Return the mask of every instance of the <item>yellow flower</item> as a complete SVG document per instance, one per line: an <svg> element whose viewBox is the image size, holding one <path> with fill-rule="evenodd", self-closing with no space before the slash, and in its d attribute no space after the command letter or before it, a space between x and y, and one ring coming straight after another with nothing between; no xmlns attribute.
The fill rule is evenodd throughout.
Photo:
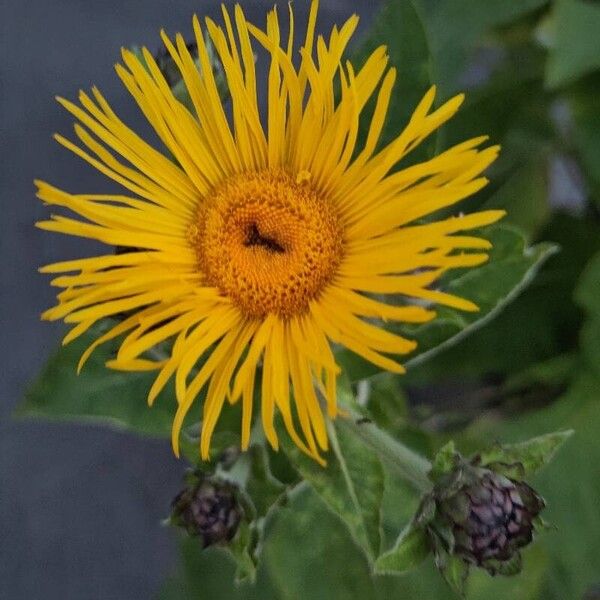
<svg viewBox="0 0 600 600"><path fill-rule="evenodd" d="M42 318L75 324L64 343L82 334L100 319L125 313L126 317L94 342L81 359L79 369L98 344L125 335L111 368L128 371L159 370L148 397L150 404L173 375L179 408L174 419L172 442L177 455L183 419L205 387L200 455L207 460L211 436L225 402L242 404L241 446L248 447L257 371L262 374L260 404L264 434L275 450L279 446L273 420L277 409L293 441L318 461L328 445L326 418L337 416L336 380L339 370L332 347L338 343L382 368L401 374L404 368L391 356L411 352L416 344L382 328L381 321L420 323L434 318L432 303L469 311L478 310L475 304L431 287L442 274L451 268L476 266L486 261L490 243L477 237L452 234L490 224L502 216L502 211L488 211L421 224L419 220L480 190L488 181L479 175L497 156L498 146L479 149L487 137L470 139L423 163L397 170L397 163L456 112L464 97L457 96L433 111L434 87L425 96L398 137L380 150L378 146L396 75L383 47L376 49L358 72L341 58L359 20L355 15L326 39L314 34L318 0L313 0L298 67L293 61L294 27L290 8L290 35L282 48L277 11L270 11L264 31L247 22L239 5L231 18L224 7L224 29L206 18L206 29L225 72L231 100L230 113L221 103L199 19L192 20L201 63L198 69L180 34L173 43L163 31L162 39L183 77L195 109L191 112L175 98L150 53L143 49L144 65L127 49L116 71L174 161L138 136L121 121L97 89L79 95L80 106L63 99L58 100L80 122L74 126L79 145L57 134L56 140L127 190L127 195L70 194L38 181L38 196L46 203L71 210L85 220L55 215L37 225L42 229L89 238L129 251L48 265L41 272L61 274L51 283L62 289L57 306L45 312ZM262 46L271 58L267 82L257 81L253 43ZM376 104L366 140L358 144L359 116L373 94ZM172 351L164 361L148 353L164 340L172 340ZM265 89L268 105L266 128L261 121L257 91ZM384 295L394 295L394 304L385 303Z"/></svg>

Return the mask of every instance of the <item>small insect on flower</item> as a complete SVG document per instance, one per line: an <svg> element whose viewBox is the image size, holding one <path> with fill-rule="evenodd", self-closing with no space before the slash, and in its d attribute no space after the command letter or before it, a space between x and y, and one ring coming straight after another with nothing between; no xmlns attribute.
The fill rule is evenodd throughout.
<svg viewBox="0 0 600 600"><path fill-rule="evenodd" d="M422 163L398 170L396 164L456 113L464 98L460 94L433 110L435 88L429 90L398 137L381 148L380 140L396 76L383 46L375 50L358 71L341 59L359 20L354 15L327 37L315 36L318 1L314 0L297 62L293 51L295 31L291 7L289 39L282 41L276 9L268 13L265 30L248 23L239 5L231 15L223 8L224 28L209 19L193 21L199 68L180 34L173 41L163 32L161 37L189 92L194 110L189 110L173 94L153 56L143 48L143 61L125 49L115 70L170 154L162 154L123 123L97 88L79 94L79 104L58 100L76 119L77 144L57 134L57 141L126 189L124 194L72 194L38 181L38 196L47 204L71 210L82 219L55 215L37 225L46 230L93 239L129 250L44 266L41 272L59 274L52 284L61 288L57 306L45 312L42 318L75 324L64 342L75 339L100 320L126 312L126 317L94 342L82 357L79 369L98 345L124 335L117 355L106 366L127 371L158 370L148 398L150 405L173 376L178 404L171 441L177 455L183 420L201 391L205 389L200 447L202 458L208 459L211 437L225 402L242 404L241 447L248 448L257 378L264 434L275 450L279 444L273 420L277 411L294 443L319 462L328 446L326 419L337 416L336 378L340 371L332 349L339 344L385 370L404 372L395 356L412 352L416 343L384 329L380 321L420 323L434 318L433 303L468 311L478 310L472 302L431 288L441 275L453 268L478 266L487 260L488 241L471 235L453 235L498 221L504 212L491 210L422 224L422 218L454 205L487 185L481 174L499 154L497 145L482 149L486 136L467 140ZM204 36L209 36L226 78L231 103L230 114L223 107ZM258 43L271 58L266 82L257 81L254 49ZM375 106L365 140L359 136L359 119L371 97ZM156 361L148 352L166 339L172 342L168 358ZM267 87L267 123L261 121L256 90Z"/></svg>

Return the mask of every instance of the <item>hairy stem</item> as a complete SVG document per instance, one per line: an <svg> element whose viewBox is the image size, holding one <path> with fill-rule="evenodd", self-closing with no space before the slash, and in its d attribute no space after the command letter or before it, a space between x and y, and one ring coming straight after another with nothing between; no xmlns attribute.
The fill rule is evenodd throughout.
<svg viewBox="0 0 600 600"><path fill-rule="evenodd" d="M428 477L428 473L431 468L431 464L429 460L409 448L379 428L369 420L365 420L351 411L348 419L339 418L338 421L340 425L351 430L378 454L395 472L409 483L414 486L417 491L424 493L431 491L432 484Z"/></svg>

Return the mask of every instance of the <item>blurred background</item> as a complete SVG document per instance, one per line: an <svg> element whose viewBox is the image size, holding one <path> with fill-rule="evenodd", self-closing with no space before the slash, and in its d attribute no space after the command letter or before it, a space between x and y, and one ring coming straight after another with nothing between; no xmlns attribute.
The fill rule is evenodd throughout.
<svg viewBox="0 0 600 600"><path fill-rule="evenodd" d="M600 410L600 106L600 3L587 0L523 0L518 2L467 0L322 0L318 29L323 33L357 11L362 20L352 47L357 59L385 41L400 72L387 135L395 133L430 83L437 83L440 101L459 91L467 91L466 105L437 140L438 148L484 133L504 149L490 173L491 185L463 208L486 206L508 209L507 222L520 233L523 248L497 248L499 273L510 271L512 256L547 252L538 276L497 318L450 350L415 368L400 382L374 378L370 408L378 423L429 455L450 436L467 452L495 439L517 440L555 429L574 427L577 433L555 463L535 482L549 502L548 519L559 527L526 555L525 578L497 581L475 580L469 598L483 597L563 600L600 598ZM146 127L113 71L121 46L144 44L158 51L160 27L190 35L193 12L219 17L220 1L140 0L94 2L29 0L2 4L1 70L2 178L6 209L2 223L2 399L0 403L0 598L97 600L153 598L170 572L179 571L163 598L235 598L238 594L220 582L231 580L232 570L212 553L205 559L188 552L187 570L179 568L174 534L160 526L186 466L173 458L168 442L101 427L10 417L30 383L59 342L64 327L38 321L40 312L54 303L54 292L36 269L41 265L94 251L90 244L35 230L32 223L48 214L34 195L33 178L40 178L74 191L107 190L104 179L50 139L54 132L70 133L73 119L52 100L56 94L74 99L79 89L97 84L126 122L143 131ZM432 572L400 580L364 583L365 560L351 552L336 563L336 553L349 545L338 522L320 509L302 521L287 513L277 521L268 555L272 570L264 595L241 594L239 598L333 598L388 598L448 598L450 594ZM244 1L248 20L261 23L272 2ZM315 533L314 554L290 553L288 547L301 548L307 529ZM295 1L297 24L306 23L308 1ZM551 257L550 246L530 252L523 245L544 241L561 246ZM45 411L39 389L30 413Z"/></svg>

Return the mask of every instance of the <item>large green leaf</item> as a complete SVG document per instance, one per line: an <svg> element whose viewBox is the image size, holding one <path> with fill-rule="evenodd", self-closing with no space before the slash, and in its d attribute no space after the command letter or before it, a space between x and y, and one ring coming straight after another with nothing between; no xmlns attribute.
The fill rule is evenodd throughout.
<svg viewBox="0 0 600 600"><path fill-rule="evenodd" d="M552 244L540 244L534 247L527 247L523 235L511 227L500 225L486 230L485 235L493 244L489 262L478 268L471 269L448 279L442 286L447 292L473 300L481 308L477 313L465 313L446 307L439 307L437 318L426 324L414 327L401 327L401 333L418 342L418 347L414 354L407 359L406 366L412 368L430 359L443 350L452 346L486 324L494 318L530 284L538 270L543 264L558 249ZM362 360L346 350L341 350L338 354L339 359L353 381L370 376L377 372L377 368Z"/></svg>
<svg viewBox="0 0 600 600"><path fill-rule="evenodd" d="M431 53L430 62L433 82L439 85L444 95L460 90L460 77L463 73L468 59L472 56L474 45L491 29L508 23L544 5L547 0L522 0L518 2L509 2L505 0L489 0L485 2L478 0L411 0L417 9L427 36Z"/></svg>
<svg viewBox="0 0 600 600"><path fill-rule="evenodd" d="M26 393L26 400L17 408L17 416L41 416L52 419L102 423L147 435L169 437L175 408L175 399L168 388L156 399L153 407L149 409L146 398L155 375L151 373L133 373L116 371L106 368L105 362L113 358L119 345L115 341L106 343L95 351L78 376L76 370L77 364L83 352L106 330L108 322L94 327L75 341L59 349L50 359L35 382Z"/></svg>
<svg viewBox="0 0 600 600"><path fill-rule="evenodd" d="M536 239L543 226L547 223L550 217L551 210L548 198L548 164L544 153L530 157L512 172L505 183L487 201L485 207L491 207L497 209L504 209L507 213L503 223L512 225L524 234L528 242Z"/></svg>
<svg viewBox="0 0 600 600"><path fill-rule="evenodd" d="M369 568L364 556L352 542L347 529L320 503L311 490L304 489L290 504L289 510L285 509L279 513L265 549L265 565L274 586L278 591L280 600L294 600L304 598L314 600L352 600L356 598L371 600L375 598L374 584L369 574Z"/></svg>
<svg viewBox="0 0 600 600"><path fill-rule="evenodd" d="M492 320L530 284L545 261L557 251L557 247L550 243L544 243L531 247L527 246L522 234L516 230L506 226L498 226L488 230L485 235L493 244L489 262L476 269L469 270L450 280L444 288L450 293L470 299L479 306L480 311L476 313L463 313L444 307L438 309L438 318L430 323L420 327L418 333L419 353L408 361L407 366L412 367L429 359L442 350L455 344Z"/></svg>
<svg viewBox="0 0 600 600"><path fill-rule="evenodd" d="M578 0L557 0L552 20L553 41L547 66L546 77L547 84L552 87L557 87L572 81L590 72L600 68L600 37L598 33L600 29L600 6L593 2L586 2Z"/></svg>
<svg viewBox="0 0 600 600"><path fill-rule="evenodd" d="M26 392L25 401L17 407L16 415L28 417L40 416L48 419L102 424L119 429L125 429L144 435L170 438L173 419L176 411L176 404L173 386L169 383L156 399L152 407L147 405L147 396L157 372L126 372L109 369L105 365L106 361L114 359L120 343L120 339L110 341L97 348L78 375L76 370L78 362L83 352L115 322L109 318L97 324L73 342L60 348L49 360L36 380ZM239 446L240 438L241 406L225 406L215 430L211 444L211 459L217 458L223 450L231 446ZM202 392L186 418L180 442L182 454L193 464L200 462L199 441L199 420L203 396Z"/></svg>
<svg viewBox="0 0 600 600"><path fill-rule="evenodd" d="M234 583L235 575L235 564L230 554L219 548L210 548L203 550L201 545L196 538L185 537L180 540L180 556L181 560L175 572L167 580L157 597L158 600L280 600L280 597L273 588L267 573L263 568L259 569L257 580L254 584L247 583L239 584Z"/></svg>
<svg viewBox="0 0 600 600"><path fill-rule="evenodd" d="M282 442L286 453L303 478L308 481L325 503L347 526L357 544L362 548L371 562L379 553L381 545L381 508L384 491L384 472L379 457L347 429L331 424L329 430L331 450L326 456L328 465L324 468L300 452L286 436L282 436Z"/></svg>

